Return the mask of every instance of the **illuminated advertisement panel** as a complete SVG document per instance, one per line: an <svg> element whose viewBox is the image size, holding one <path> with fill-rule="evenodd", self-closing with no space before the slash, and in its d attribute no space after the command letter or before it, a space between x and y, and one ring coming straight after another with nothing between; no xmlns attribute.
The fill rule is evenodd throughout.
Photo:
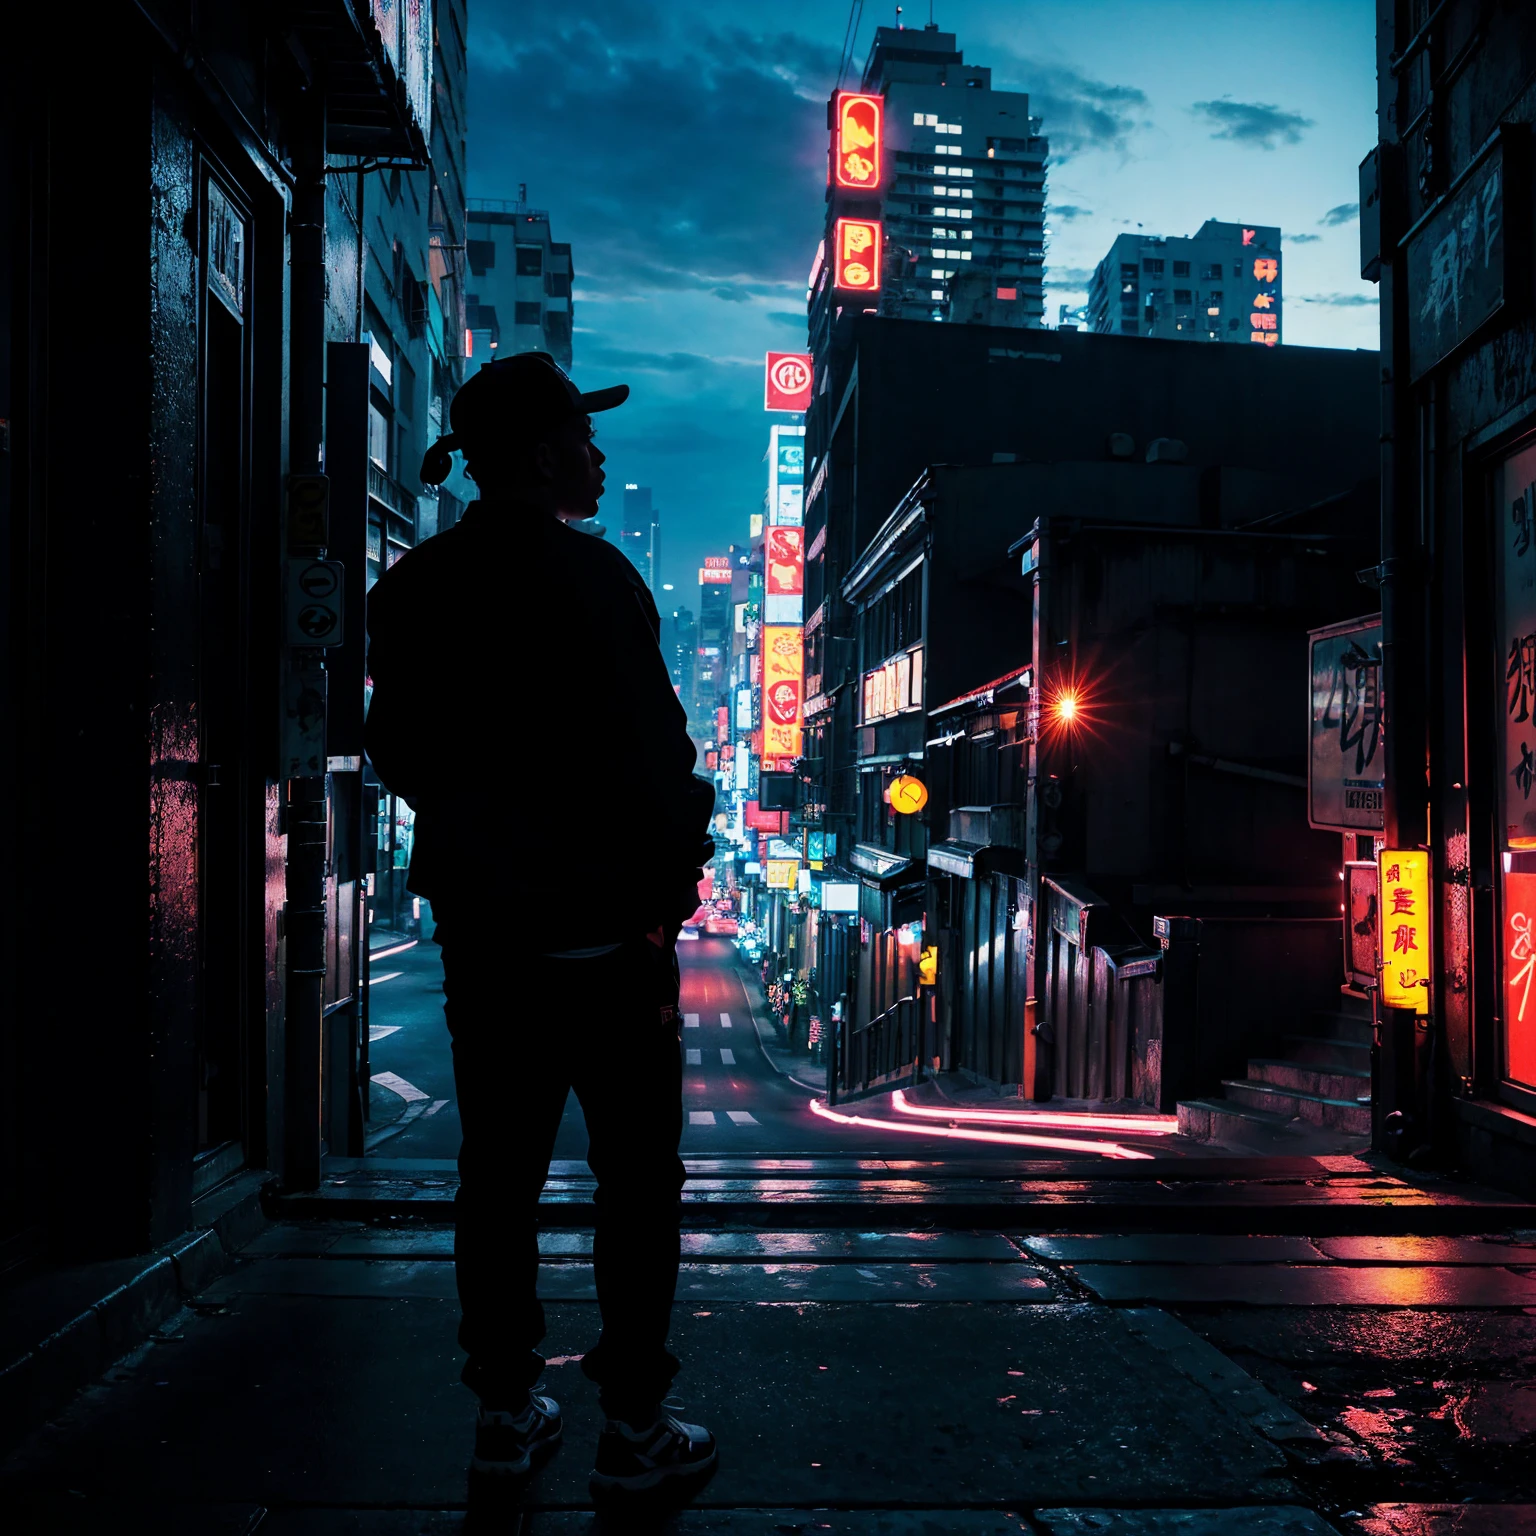
<svg viewBox="0 0 1536 1536"><path fill-rule="evenodd" d="M729 556L705 556L705 566L699 570L699 584L729 584L732 580L731 560Z"/></svg>
<svg viewBox="0 0 1536 1536"><path fill-rule="evenodd" d="M804 548L803 529L799 527L772 527L767 530L765 557L765 618L769 625L799 625L803 618L804 570Z"/></svg>
<svg viewBox="0 0 1536 1536"><path fill-rule="evenodd" d="M765 364L765 410L803 412L811 408L813 373L811 354L767 352Z"/></svg>
<svg viewBox="0 0 1536 1536"><path fill-rule="evenodd" d="M776 427L771 428L769 452L768 524L798 526L803 523L804 491L804 427Z"/></svg>
<svg viewBox="0 0 1536 1536"><path fill-rule="evenodd" d="M1394 850L1384 849L1379 853L1382 966L1380 1001L1387 1006L1428 1013L1431 966L1429 854L1421 849Z"/></svg>
<svg viewBox="0 0 1536 1536"><path fill-rule="evenodd" d="M877 96L842 92L836 98L834 137L834 179L837 186L851 190L870 191L878 189L882 175L883 99Z"/></svg>
<svg viewBox="0 0 1536 1536"><path fill-rule="evenodd" d="M1277 258L1260 256L1253 259L1251 266L1253 284L1257 290L1252 300L1250 316L1250 338L1252 342L1270 346L1276 346L1280 340L1279 327L1279 263Z"/></svg>
<svg viewBox="0 0 1536 1536"><path fill-rule="evenodd" d="M841 218L836 221L834 236L834 286L842 290L871 293L878 291L881 285L882 226L879 221Z"/></svg>
<svg viewBox="0 0 1536 1536"><path fill-rule="evenodd" d="M764 759L797 758L801 750L801 712L803 681L803 631L797 626L764 626L763 709L763 755Z"/></svg>

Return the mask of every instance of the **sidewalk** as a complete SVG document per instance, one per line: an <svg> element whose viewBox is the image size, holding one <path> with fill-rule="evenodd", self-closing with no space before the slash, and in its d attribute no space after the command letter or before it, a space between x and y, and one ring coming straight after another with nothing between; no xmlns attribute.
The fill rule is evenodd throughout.
<svg viewBox="0 0 1536 1536"><path fill-rule="evenodd" d="M738 958L737 965L751 1008L755 1029L765 1055L776 1072L811 1092L823 1095L826 1091L826 1063L815 1060L809 1052L792 1051L784 1041L782 1031L774 1022L767 1000L765 990L756 970Z"/></svg>
<svg viewBox="0 0 1536 1536"><path fill-rule="evenodd" d="M1000 1232L692 1231L672 1331L686 1410L718 1431L722 1468L691 1512L657 1527L594 1517L585 1485L598 1423L593 1391L577 1366L597 1327L587 1230L548 1231L543 1238L549 1388L566 1406L566 1446L529 1490L526 1514L484 1503L465 1481L472 1403L458 1382L450 1228L444 1225L278 1221L261 1230L224 1274L0 1465L0 1509L13 1532L359 1533L363 1536L493 1530L545 1536L638 1531L993 1536L1026 1530L1057 1536L1326 1536L1495 1536L1536 1532L1536 1397L1526 1363L1536 1342L1536 1231L1471 1239L1014 1235Z"/></svg>

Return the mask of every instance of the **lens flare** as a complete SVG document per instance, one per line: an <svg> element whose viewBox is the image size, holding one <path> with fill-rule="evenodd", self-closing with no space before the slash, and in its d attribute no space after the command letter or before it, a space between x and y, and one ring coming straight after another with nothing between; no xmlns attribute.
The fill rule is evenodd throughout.
<svg viewBox="0 0 1536 1536"><path fill-rule="evenodd" d="M1057 697L1054 703L1054 709L1059 721L1064 724L1071 724L1078 716L1078 701L1076 695L1071 692L1065 692Z"/></svg>

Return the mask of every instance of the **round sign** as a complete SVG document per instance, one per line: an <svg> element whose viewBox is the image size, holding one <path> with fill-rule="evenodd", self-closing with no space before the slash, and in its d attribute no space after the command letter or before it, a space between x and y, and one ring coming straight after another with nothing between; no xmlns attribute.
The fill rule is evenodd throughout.
<svg viewBox="0 0 1536 1536"><path fill-rule="evenodd" d="M770 375L773 387L787 395L798 395L805 392L811 385L810 370L799 356L784 356L774 363Z"/></svg>
<svg viewBox="0 0 1536 1536"><path fill-rule="evenodd" d="M895 811L902 814L912 814L921 810L929 799L927 787L922 781L911 775L903 774L893 780L889 789L890 804Z"/></svg>

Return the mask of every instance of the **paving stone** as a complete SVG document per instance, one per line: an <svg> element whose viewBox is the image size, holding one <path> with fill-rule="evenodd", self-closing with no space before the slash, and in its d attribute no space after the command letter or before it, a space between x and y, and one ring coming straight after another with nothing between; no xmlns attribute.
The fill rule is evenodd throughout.
<svg viewBox="0 0 1536 1536"><path fill-rule="evenodd" d="M1435 1266L1376 1267L1261 1265L1122 1265L1082 1264L1069 1268L1075 1277L1107 1302L1151 1302L1170 1305L1221 1303L1262 1306L1375 1306L1451 1308L1536 1306L1536 1276L1521 1275L1507 1269Z"/></svg>
<svg viewBox="0 0 1536 1536"><path fill-rule="evenodd" d="M1141 1510L1051 1509L1036 1511L1035 1521L1052 1536L1333 1536L1333 1529L1312 1510L1296 1506L1270 1505L1220 1509L1145 1509Z"/></svg>
<svg viewBox="0 0 1536 1536"><path fill-rule="evenodd" d="M1318 1239L1316 1246L1329 1257L1350 1262L1380 1262L1400 1264L1474 1265L1536 1265L1536 1243L1515 1244L1498 1238L1423 1236L1343 1236Z"/></svg>
<svg viewBox="0 0 1536 1536"><path fill-rule="evenodd" d="M1354 1527L1363 1536L1536 1536L1536 1504L1468 1503L1444 1504L1401 1504L1373 1505Z"/></svg>
<svg viewBox="0 0 1536 1536"><path fill-rule="evenodd" d="M1324 1254L1306 1237L1184 1234L1092 1234L1067 1236L1025 1237L1020 1240L1028 1251L1046 1259L1069 1262L1196 1264L1227 1264L1322 1261Z"/></svg>
<svg viewBox="0 0 1536 1536"><path fill-rule="evenodd" d="M915 1263L825 1264L772 1263L684 1264L679 1272L678 1302L741 1302L849 1301L975 1302L986 1301L1049 1302L1056 1298L1049 1282L1028 1264L1015 1262L936 1265ZM204 1294L209 1301L227 1301L239 1295L276 1294L324 1297L455 1299L456 1291L453 1267L441 1261L308 1258L259 1260L225 1276ZM550 1301L596 1301L592 1265L570 1261L540 1266L540 1296Z"/></svg>

